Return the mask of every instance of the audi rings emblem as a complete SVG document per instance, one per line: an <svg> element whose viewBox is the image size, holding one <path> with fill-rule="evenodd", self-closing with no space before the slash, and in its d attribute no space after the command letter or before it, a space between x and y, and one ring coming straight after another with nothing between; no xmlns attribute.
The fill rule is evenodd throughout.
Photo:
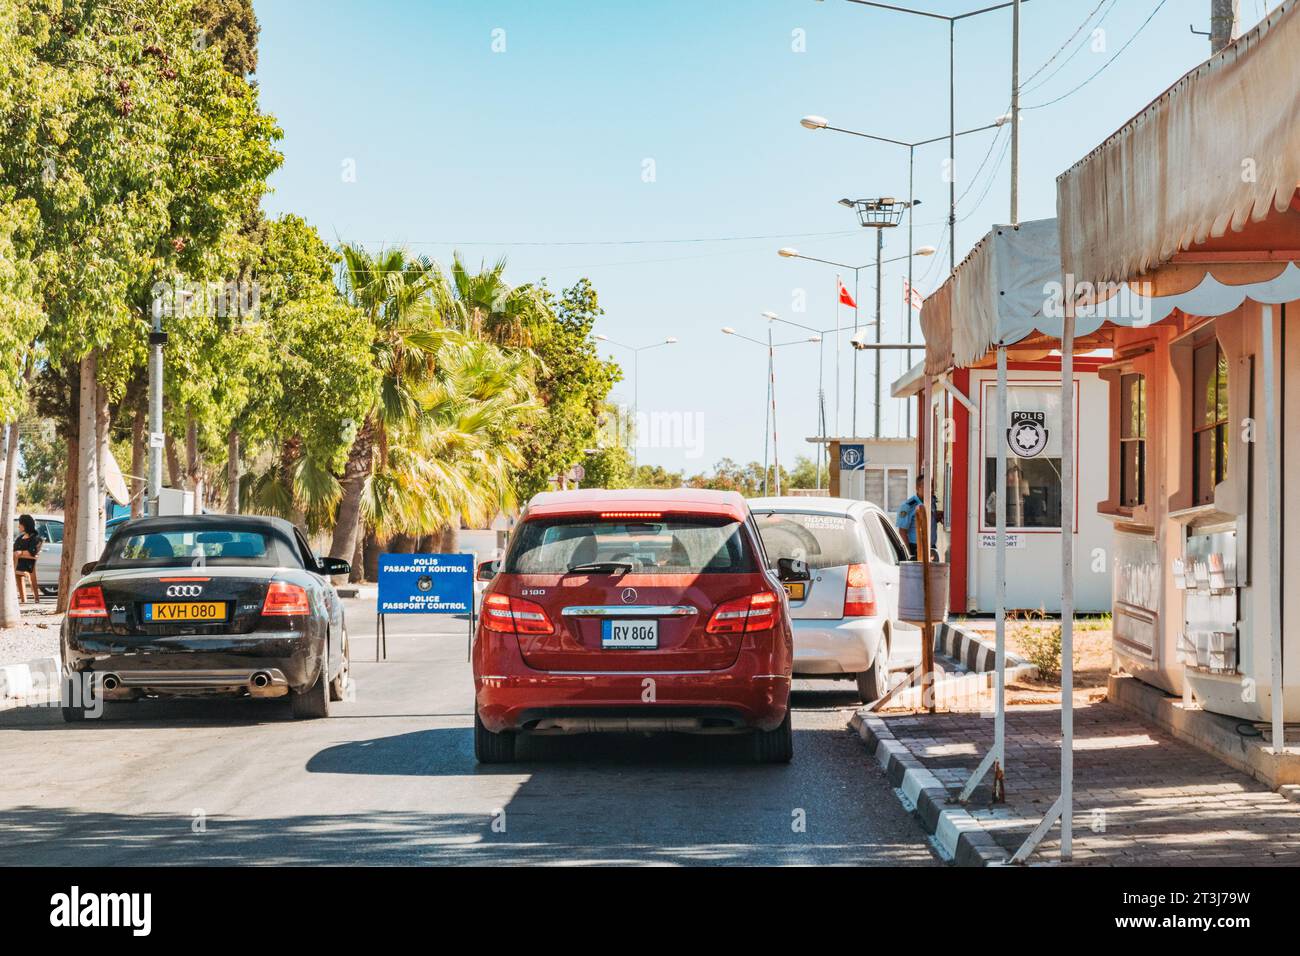
<svg viewBox="0 0 1300 956"><path fill-rule="evenodd" d="M637 592L634 588L628 587L621 592L621 598L624 604L633 604L637 599Z"/></svg>
<svg viewBox="0 0 1300 956"><path fill-rule="evenodd" d="M166 596L171 597L197 597L201 595L203 590L202 585L192 584L169 585L166 591Z"/></svg>

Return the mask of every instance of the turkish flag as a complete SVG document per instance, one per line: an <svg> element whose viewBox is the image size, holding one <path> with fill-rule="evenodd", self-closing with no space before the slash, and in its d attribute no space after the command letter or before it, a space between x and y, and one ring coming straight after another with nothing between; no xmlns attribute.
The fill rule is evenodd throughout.
<svg viewBox="0 0 1300 956"><path fill-rule="evenodd" d="M843 282L839 280L839 293L838 302L849 307L856 308L856 303L850 294Z"/></svg>

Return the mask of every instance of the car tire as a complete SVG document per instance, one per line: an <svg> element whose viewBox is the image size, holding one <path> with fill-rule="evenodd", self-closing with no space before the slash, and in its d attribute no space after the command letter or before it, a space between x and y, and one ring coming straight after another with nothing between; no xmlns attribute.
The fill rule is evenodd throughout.
<svg viewBox="0 0 1300 956"><path fill-rule="evenodd" d="M857 674L857 682L860 701L864 703L871 703L883 697L888 690L888 672L885 666L883 652L884 648L883 642L875 655L870 670Z"/></svg>
<svg viewBox="0 0 1300 956"><path fill-rule="evenodd" d="M509 732L493 733L486 728L476 710L474 718L474 750L476 761L483 764L502 763L512 762L515 758L515 749L516 739L515 734Z"/></svg>
<svg viewBox="0 0 1300 956"><path fill-rule="evenodd" d="M789 763L793 756L792 710L788 705L785 716L779 727L769 731L757 731L753 736L753 750L756 763L775 764Z"/></svg>
<svg viewBox="0 0 1300 956"><path fill-rule="evenodd" d="M329 696L331 701L340 702L345 700L350 683L350 643L345 632L343 642L341 667L338 675L329 684Z"/></svg>
<svg viewBox="0 0 1300 956"><path fill-rule="evenodd" d="M315 682L308 688L300 692L291 689L289 693L292 715L299 719L317 719L330 717L330 692L326 659L322 663L321 669Z"/></svg>

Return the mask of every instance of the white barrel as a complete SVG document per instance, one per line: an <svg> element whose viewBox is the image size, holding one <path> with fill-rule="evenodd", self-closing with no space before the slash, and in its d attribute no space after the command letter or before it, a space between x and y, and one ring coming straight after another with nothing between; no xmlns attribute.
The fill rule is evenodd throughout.
<svg viewBox="0 0 1300 956"><path fill-rule="evenodd" d="M902 562L900 571L899 619L906 622L921 624L925 623L925 597L923 587L923 563L918 561ZM949 604L950 564L932 561L929 566L931 591L930 596L931 617L928 623L936 623L947 619Z"/></svg>

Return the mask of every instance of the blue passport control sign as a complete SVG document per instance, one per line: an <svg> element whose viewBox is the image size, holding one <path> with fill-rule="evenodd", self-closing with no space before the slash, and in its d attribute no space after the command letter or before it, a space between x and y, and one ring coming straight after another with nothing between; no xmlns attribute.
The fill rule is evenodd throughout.
<svg viewBox="0 0 1300 956"><path fill-rule="evenodd" d="M409 554L392 553L380 555L378 579L378 614L470 614L473 609L475 560L471 554Z"/></svg>

